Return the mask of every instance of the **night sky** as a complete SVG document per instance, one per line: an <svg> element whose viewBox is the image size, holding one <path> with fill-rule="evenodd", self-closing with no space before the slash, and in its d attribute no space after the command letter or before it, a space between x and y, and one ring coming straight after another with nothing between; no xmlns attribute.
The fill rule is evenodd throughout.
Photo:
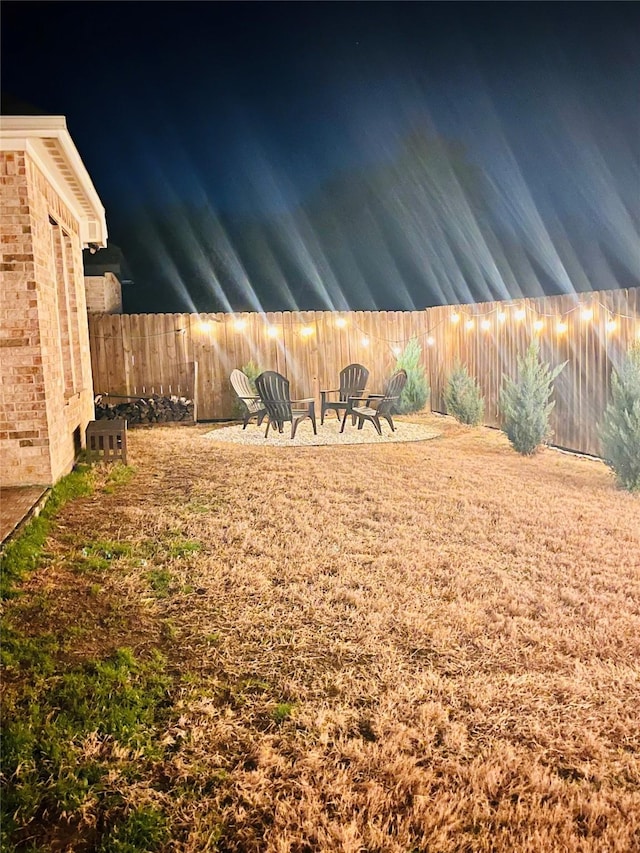
<svg viewBox="0 0 640 853"><path fill-rule="evenodd" d="M640 6L635 3L403 3L9 2L2 2L2 92L49 114L66 116L69 130L106 209L110 239L122 248L135 282L123 288L126 311L290 310L295 309L417 309L432 305L640 285Z"/></svg>

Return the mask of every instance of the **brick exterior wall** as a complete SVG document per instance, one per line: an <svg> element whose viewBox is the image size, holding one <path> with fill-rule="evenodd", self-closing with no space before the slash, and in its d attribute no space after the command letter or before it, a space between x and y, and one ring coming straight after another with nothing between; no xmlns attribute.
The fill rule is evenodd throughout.
<svg viewBox="0 0 640 853"><path fill-rule="evenodd" d="M88 313L122 313L122 293L120 281L112 272L107 272L102 276L85 276L84 280Z"/></svg>
<svg viewBox="0 0 640 853"><path fill-rule="evenodd" d="M2 364L2 385L0 389L0 485L52 484L71 470L87 424L94 416L92 383L81 247L78 223L30 157L23 151L2 151L0 155L0 175L2 198L0 213L0 269L3 281L0 308L0 356Z"/></svg>

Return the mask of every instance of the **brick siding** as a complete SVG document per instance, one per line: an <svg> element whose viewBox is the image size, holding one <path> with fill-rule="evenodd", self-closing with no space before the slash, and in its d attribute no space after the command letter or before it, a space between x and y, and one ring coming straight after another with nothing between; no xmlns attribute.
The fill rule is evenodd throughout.
<svg viewBox="0 0 640 853"><path fill-rule="evenodd" d="M84 276L87 305L88 313L122 313L122 296L121 285L117 277L111 271L99 276Z"/></svg>
<svg viewBox="0 0 640 853"><path fill-rule="evenodd" d="M76 454L78 437L83 441L87 423L93 418L93 397L79 224L28 155L21 151L2 151L0 155L0 176L2 199L0 214L0 268L3 283L0 305L0 359L2 366L2 384L0 390L0 485L53 484L72 468Z"/></svg>

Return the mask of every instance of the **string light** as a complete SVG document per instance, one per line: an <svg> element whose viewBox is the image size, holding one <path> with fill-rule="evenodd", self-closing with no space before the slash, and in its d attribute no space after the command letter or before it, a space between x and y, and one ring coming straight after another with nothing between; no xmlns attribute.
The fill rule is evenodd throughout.
<svg viewBox="0 0 640 853"><path fill-rule="evenodd" d="M612 310L610 305L592 296L589 303L578 301L566 311L549 313L526 304L518 308L513 304L497 303L494 307L476 314L476 318L483 317L479 322L482 328L486 329L487 318L495 314L497 322L504 325L509 315L508 308L514 309L511 314L514 320L520 321L526 318L528 309L536 314L538 318L549 318L555 325L556 332L560 334L568 330L565 318L578 311L583 321L587 322L594 319L595 309L601 308L600 318L609 318L603 324L608 334L615 332L623 320L637 321L637 314L626 313ZM196 315L197 321L187 326L139 335L129 335L129 340L143 340L172 335L186 335L190 328L205 333L210 332L216 323L223 322L216 316L210 316L206 319L201 319ZM434 330L447 321L456 324L469 314L464 310L465 306L455 306L458 310L443 314L439 320L433 323L424 332L410 336L424 339L429 347L434 345L432 334ZM351 324L357 332L363 332L354 321L352 317L336 316L332 321L337 328L344 328ZM244 318L227 315L236 331L241 332L248 328L249 324ZM120 334L99 334L92 331L92 337L101 340L120 340ZM266 333L271 337L277 337L280 333L279 326L266 325ZM390 346L396 342L392 340L374 335L372 339L384 342ZM640 326L632 326L631 335L640 340ZM429 309L424 309L429 323ZM301 333L303 337L310 333Z"/></svg>
<svg viewBox="0 0 640 853"><path fill-rule="evenodd" d="M564 312L546 313L525 303L519 307L511 306L512 310L511 317L518 322L527 318L527 310L537 316L531 327L537 335L546 327L543 318L554 318L556 334L563 335L568 331L568 323L565 318L574 312L579 310L582 321L588 322L594 319L594 307L598 304L608 318L604 324L607 335L612 334L618 327L620 318L634 320L636 316L614 312L606 305L600 302L585 305L578 303ZM471 313L461 306L462 310L454 310L448 317L453 326L463 321L466 330L471 331L477 322L484 332L490 331L491 327L490 317L495 314L497 323L504 324L510 315L500 304L489 310ZM371 340L350 317L338 316L332 319L335 327L344 329L351 323L362 335L360 340L362 347L370 347ZM411 337L423 338L427 347L432 347L437 343L431 332L448 319L445 315L425 332ZM375 341L385 341L395 357L400 357L403 343L374 336ZM265 331L268 336L275 339L283 333L284 327L266 324ZM197 328L206 333L210 332L217 318L199 320ZM315 326L298 326L298 333L302 339L311 337L316 331ZM248 325L247 321L240 316L233 320L233 328L239 332L244 331ZM640 325L635 332L636 339L640 340ZM174 332L186 333L187 329L179 329Z"/></svg>

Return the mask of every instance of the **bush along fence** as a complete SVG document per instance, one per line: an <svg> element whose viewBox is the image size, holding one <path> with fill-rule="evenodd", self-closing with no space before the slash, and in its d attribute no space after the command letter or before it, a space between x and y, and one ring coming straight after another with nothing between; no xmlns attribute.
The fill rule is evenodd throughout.
<svg viewBox="0 0 640 853"><path fill-rule="evenodd" d="M321 388L335 388L339 372L347 363L360 362L370 370L368 389L379 392L411 339L417 339L430 390L430 410L445 413L448 380L456 365L462 365L477 383L484 402L484 425L501 426L499 403L504 376L517 379L517 359L525 354L531 342L538 342L541 360L553 367L568 362L554 382L554 407L550 417L552 444L601 457L600 425L609 402L612 370L619 365L640 334L640 288L455 306L439 306L412 312L290 312L223 314L89 315L94 393L140 397L151 394L195 399L199 421L232 418L236 399L229 382L230 371L252 362L262 369L274 369L289 377L295 397L319 396Z"/></svg>

